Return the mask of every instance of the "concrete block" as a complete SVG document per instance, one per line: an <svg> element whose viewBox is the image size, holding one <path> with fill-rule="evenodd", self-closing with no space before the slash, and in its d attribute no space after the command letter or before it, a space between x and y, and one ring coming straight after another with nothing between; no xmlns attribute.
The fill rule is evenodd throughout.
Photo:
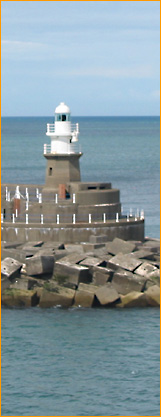
<svg viewBox="0 0 161 417"><path fill-rule="evenodd" d="M130 241L125 241L121 239L117 238L116 238L112 241L114 242L110 242L106 243L106 247L107 251L111 254L116 255L119 253L126 254L134 251L136 247L135 243L131 243Z"/></svg>
<svg viewBox="0 0 161 417"><path fill-rule="evenodd" d="M108 240L106 235L101 235L97 236L95 235L91 235L89 239L89 242L94 244L99 243L104 243L108 241L106 240Z"/></svg>
<svg viewBox="0 0 161 417"><path fill-rule="evenodd" d="M80 262L78 263L81 265L83 265L88 267L92 267L99 266L106 267L106 261L99 259L101 258L93 257L89 257L91 256L87 257Z"/></svg>
<svg viewBox="0 0 161 417"><path fill-rule="evenodd" d="M18 290L20 289L11 288L9 288L5 290L2 295L2 305L9 307L29 307L33 306L33 307L37 305L39 301L39 297L37 295L36 291Z"/></svg>
<svg viewBox="0 0 161 417"><path fill-rule="evenodd" d="M9 277L7 278L12 279L17 275L19 275L22 265L22 263L21 263L16 260L12 258L8 257L9 258L5 258L1 263L1 273L2 277Z"/></svg>
<svg viewBox="0 0 161 417"><path fill-rule="evenodd" d="M61 307L68 308L72 306L74 301L75 291L71 289L62 287L60 286L55 286L52 291L47 291L45 288L42 292L40 298L39 306L42 308L56 307L57 306Z"/></svg>
<svg viewBox="0 0 161 417"><path fill-rule="evenodd" d="M6 277L2 278L1 279L1 293L6 289L10 287L11 283L11 281Z"/></svg>
<svg viewBox="0 0 161 417"><path fill-rule="evenodd" d="M108 264L109 267L115 267L117 270L119 266L120 267L123 269L133 272L135 269L141 265L142 261L137 259L133 256L129 254L125 254L119 253L118 254L110 259L107 264Z"/></svg>
<svg viewBox="0 0 161 417"><path fill-rule="evenodd" d="M155 285L150 287L145 291L144 295L145 294L148 305L156 307L154 306L160 306L160 290L159 286Z"/></svg>
<svg viewBox="0 0 161 417"><path fill-rule="evenodd" d="M74 306L77 307L83 307L87 308L92 307L94 299L95 292L97 289L97 287L90 284L91 285L80 283L78 288L76 292L75 293Z"/></svg>
<svg viewBox="0 0 161 417"><path fill-rule="evenodd" d="M111 281L114 271L108 268L100 267L98 266L93 269L93 279L92 281L94 285L101 286L105 285L108 281Z"/></svg>
<svg viewBox="0 0 161 417"><path fill-rule="evenodd" d="M69 244L65 244L65 248L68 252L72 252L73 253L78 252L78 254L79 254L83 253L83 249L81 244L71 244L67 243Z"/></svg>
<svg viewBox="0 0 161 417"><path fill-rule="evenodd" d="M134 274L129 271L127 271L119 269L113 275L112 279L112 283L113 287L117 290L118 293L124 295L129 293L133 291L141 292L144 288L146 283L146 279L145 278L138 275Z"/></svg>
<svg viewBox="0 0 161 417"><path fill-rule="evenodd" d="M63 259L55 262L53 279L56 280L62 285L73 284L77 286L80 282L89 283L91 282L92 278L89 268L67 262L64 262Z"/></svg>
<svg viewBox="0 0 161 417"><path fill-rule="evenodd" d="M157 267L147 262L142 263L135 271L136 274L142 276L147 277L147 278L151 276L152 273L157 276L158 271L159 271Z"/></svg>
<svg viewBox="0 0 161 417"><path fill-rule="evenodd" d="M107 283L107 284L101 287L99 287L95 293L96 299L102 307L103 306L108 306L112 305L117 302L119 301L119 295L115 288L113 287L111 283Z"/></svg>
<svg viewBox="0 0 161 417"><path fill-rule="evenodd" d="M140 292L134 291L131 292L125 295L121 295L120 302L115 306L118 308L124 308L141 307L146 307L148 304L145 294Z"/></svg>
<svg viewBox="0 0 161 417"><path fill-rule="evenodd" d="M22 245L22 249L25 250L27 250L33 248L39 248L43 246L44 242L42 241L32 241L34 242L29 241Z"/></svg>
<svg viewBox="0 0 161 417"><path fill-rule="evenodd" d="M131 255L138 259L154 260L154 256L155 256L153 252L148 250L143 249L139 249L141 250L138 250L134 252L131 253Z"/></svg>
<svg viewBox="0 0 161 417"><path fill-rule="evenodd" d="M54 263L54 257L53 255L49 256L41 255L43 256L33 256L32 258L26 259L26 271L27 275L31 276L44 275L51 274L53 273ZM45 278L48 279L48 277Z"/></svg>
<svg viewBox="0 0 161 417"><path fill-rule="evenodd" d="M10 288L13 288L21 290L31 290L34 286L38 285L37 281L33 279L33 280L26 277L25 278L19 277L21 278L16 278L12 283L10 286Z"/></svg>
<svg viewBox="0 0 161 417"><path fill-rule="evenodd" d="M87 243L83 242L82 245L83 250L85 253L89 252L93 252L93 251L104 247L105 246L104 242L103 244L99 243L94 243L96 244L92 243Z"/></svg>
<svg viewBox="0 0 161 417"><path fill-rule="evenodd" d="M68 262L72 264L80 264L82 260L83 261L85 258L86 256L83 251L80 255L78 252L70 252L72 253L67 253L69 254L64 257L63 258L63 262Z"/></svg>

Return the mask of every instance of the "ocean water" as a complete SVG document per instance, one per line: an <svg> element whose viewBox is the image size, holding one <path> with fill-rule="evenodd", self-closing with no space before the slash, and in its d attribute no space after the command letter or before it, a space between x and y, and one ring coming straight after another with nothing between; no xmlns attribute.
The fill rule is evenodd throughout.
<svg viewBox="0 0 161 417"><path fill-rule="evenodd" d="M41 309L36 307L31 309L10 309L2 308L2 361L1 384L2 388L1 409L2 416L113 416L159 416L159 360L159 309L154 308L121 310L113 309ZM119 188L121 192L121 200L125 212L131 208L145 209L146 223L146 235L159 238L159 117L122 117L79 117L72 120L80 123L80 141L84 155L81 159L82 181L110 181L114 187ZM47 142L45 135L47 121L52 123L52 118L2 118L2 168L1 175L2 183L45 183L45 159L43 155L43 144Z"/></svg>
<svg viewBox="0 0 161 417"><path fill-rule="evenodd" d="M121 310L99 309L74 309L64 310L55 308L43 310L34 307L33 309L2 309L2 416L132 416L159 416L159 310L155 308Z"/></svg>
<svg viewBox="0 0 161 417"><path fill-rule="evenodd" d="M72 123L79 122L80 128L80 142L83 155L80 161L82 181L104 181L111 182L114 188L119 188L123 210L125 214L132 208L134 213L138 209L144 209L145 213L145 235L148 236L159 238L159 221L160 217L159 198L160 193L159 176L159 168L160 124L159 117L72 117ZM43 143L50 143L48 138L45 135L47 122L52 123L53 119L50 117L41 117L13 118L2 118L2 137L1 152L2 158L1 179L2 183L26 183L43 184L45 181L45 173L46 161L43 155Z"/></svg>

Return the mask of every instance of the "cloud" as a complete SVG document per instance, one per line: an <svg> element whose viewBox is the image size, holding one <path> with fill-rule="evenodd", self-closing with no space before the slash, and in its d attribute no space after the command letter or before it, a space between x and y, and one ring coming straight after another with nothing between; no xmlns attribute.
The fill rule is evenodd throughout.
<svg viewBox="0 0 161 417"><path fill-rule="evenodd" d="M7 51L11 49L12 50L14 49L12 48L19 50L30 49L34 49L39 47L46 46L43 43L27 41L11 40L2 40L1 43L2 47Z"/></svg>
<svg viewBox="0 0 161 417"><path fill-rule="evenodd" d="M70 71L70 75L85 76L89 76L102 77L111 79L128 78L151 78L154 76L154 72L153 68L149 65L150 66L145 65L147 66L127 67L111 67L106 68L102 67L102 68L98 67L73 69L74 70Z"/></svg>

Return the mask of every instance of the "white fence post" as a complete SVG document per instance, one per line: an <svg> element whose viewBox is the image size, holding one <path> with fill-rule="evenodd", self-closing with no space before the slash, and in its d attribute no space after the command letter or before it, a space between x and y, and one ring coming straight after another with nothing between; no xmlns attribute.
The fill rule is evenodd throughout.
<svg viewBox="0 0 161 417"><path fill-rule="evenodd" d="M58 204L58 194L55 194L55 204Z"/></svg>
<svg viewBox="0 0 161 417"><path fill-rule="evenodd" d="M28 214L26 214L26 224L28 224Z"/></svg>
<svg viewBox="0 0 161 417"><path fill-rule="evenodd" d="M8 191L8 194L7 201L10 202L10 191Z"/></svg>
<svg viewBox="0 0 161 417"><path fill-rule="evenodd" d="M116 222L119 222L119 213L116 213Z"/></svg>
<svg viewBox="0 0 161 417"><path fill-rule="evenodd" d="M17 219L18 216L18 209L16 207L16 212L15 213Z"/></svg>
<svg viewBox="0 0 161 417"><path fill-rule="evenodd" d="M77 223L76 222L76 216L77 215L73 214L73 224Z"/></svg>
<svg viewBox="0 0 161 417"><path fill-rule="evenodd" d="M6 201L8 201L8 187L6 187Z"/></svg>
<svg viewBox="0 0 161 417"><path fill-rule="evenodd" d="M89 223L91 223L91 214L89 214Z"/></svg>
<svg viewBox="0 0 161 417"><path fill-rule="evenodd" d="M106 213L103 213L103 222L106 223Z"/></svg>
<svg viewBox="0 0 161 417"><path fill-rule="evenodd" d="M141 209L140 220L144 220L144 210L142 210Z"/></svg>
<svg viewBox="0 0 161 417"><path fill-rule="evenodd" d="M1 213L1 222L2 224L4 220L3 213Z"/></svg>
<svg viewBox="0 0 161 417"><path fill-rule="evenodd" d="M59 224L59 214L57 214L56 219L56 223Z"/></svg>
<svg viewBox="0 0 161 417"><path fill-rule="evenodd" d="M75 192L73 195L73 203L75 203Z"/></svg>
<svg viewBox="0 0 161 417"><path fill-rule="evenodd" d="M137 221L137 214L135 214L135 221Z"/></svg>
<svg viewBox="0 0 161 417"><path fill-rule="evenodd" d="M40 205L42 202L42 195L43 194L39 193L39 198L38 196L39 200Z"/></svg>
<svg viewBox="0 0 161 417"><path fill-rule="evenodd" d="M36 188L36 197L38 200L39 196L39 190L40 189Z"/></svg>
<svg viewBox="0 0 161 417"><path fill-rule="evenodd" d="M129 214L127 214L127 222L129 222Z"/></svg>
<svg viewBox="0 0 161 417"><path fill-rule="evenodd" d="M131 207L130 210L129 216L132 217L133 215L133 211Z"/></svg>
<svg viewBox="0 0 161 417"><path fill-rule="evenodd" d="M12 217L12 222L15 223L15 214L13 212Z"/></svg>
<svg viewBox="0 0 161 417"><path fill-rule="evenodd" d="M29 205L27 200L26 203L26 211L28 211Z"/></svg>
<svg viewBox="0 0 161 417"><path fill-rule="evenodd" d="M41 224L43 224L43 214L41 214L40 219Z"/></svg>

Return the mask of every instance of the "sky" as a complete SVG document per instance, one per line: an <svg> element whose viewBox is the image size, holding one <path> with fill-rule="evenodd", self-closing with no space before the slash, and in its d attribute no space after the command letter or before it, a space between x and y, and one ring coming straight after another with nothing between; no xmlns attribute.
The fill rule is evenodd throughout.
<svg viewBox="0 0 161 417"><path fill-rule="evenodd" d="M46 116L53 115L55 107L62 101L69 105L73 115L81 116L140 116L159 115L160 93L159 81L160 77L160 1L7 1L1 1L1 40L2 44L1 55L1 110L2 116Z"/></svg>

